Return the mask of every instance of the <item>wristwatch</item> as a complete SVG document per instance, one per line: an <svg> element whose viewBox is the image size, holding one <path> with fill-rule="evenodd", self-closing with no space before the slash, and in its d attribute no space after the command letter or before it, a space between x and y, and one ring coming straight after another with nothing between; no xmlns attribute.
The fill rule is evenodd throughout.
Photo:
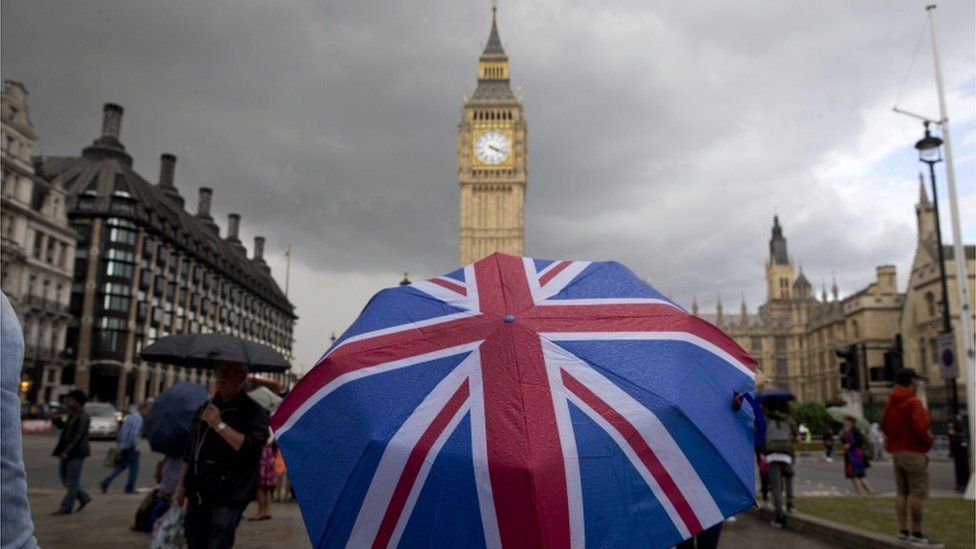
<svg viewBox="0 0 976 549"><path fill-rule="evenodd" d="M216 430L219 432L223 431L227 426L227 424L221 421L216 427Z"/></svg>

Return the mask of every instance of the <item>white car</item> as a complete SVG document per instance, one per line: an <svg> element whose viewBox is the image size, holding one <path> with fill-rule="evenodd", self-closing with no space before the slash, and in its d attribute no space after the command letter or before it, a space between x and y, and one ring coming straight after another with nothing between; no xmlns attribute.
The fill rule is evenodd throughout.
<svg viewBox="0 0 976 549"><path fill-rule="evenodd" d="M84 408L90 417L89 438L115 438L119 430L121 415L111 404L107 403L90 402L85 404Z"/></svg>

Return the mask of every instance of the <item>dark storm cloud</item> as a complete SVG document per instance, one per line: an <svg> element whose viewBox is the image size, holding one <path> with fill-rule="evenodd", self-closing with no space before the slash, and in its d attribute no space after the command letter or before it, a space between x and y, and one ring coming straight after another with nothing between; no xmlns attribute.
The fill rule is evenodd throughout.
<svg viewBox="0 0 976 549"><path fill-rule="evenodd" d="M620 260L687 305L694 293L707 308L721 291L728 308L744 295L752 307L763 298L762 270L773 212L783 220L792 254L816 287L834 271L846 292L871 282L876 264L898 263L902 284L913 249L916 162L910 149L900 150L894 175L874 178L856 170L858 157L874 163L894 152L889 127L909 146L920 127L891 115L925 17L924 3L879 1L853 5L787 2L689 3L502 3L499 30L510 56L514 86L521 86L529 127L529 191L527 207L527 253L539 256ZM35 153L76 154L98 134L101 103L114 100L127 108L121 136L141 173L155 180L159 152L178 154L177 183L193 212L199 185L215 188L215 213L241 212L244 235L265 234L276 275L282 280L281 250L290 242L295 249L294 298L300 309L295 353L306 363L318 354L329 331L341 331L377 284L394 284L402 269L426 276L450 270L457 260L458 190L455 161L456 126L465 88L473 89L478 54L490 27L489 3L415 2L55 2L7 0L2 3L2 77L24 82L40 140ZM969 101L950 116L972 128L973 5L961 1L937 9L948 86ZM902 94L909 108L936 115L930 51L924 42Z"/></svg>

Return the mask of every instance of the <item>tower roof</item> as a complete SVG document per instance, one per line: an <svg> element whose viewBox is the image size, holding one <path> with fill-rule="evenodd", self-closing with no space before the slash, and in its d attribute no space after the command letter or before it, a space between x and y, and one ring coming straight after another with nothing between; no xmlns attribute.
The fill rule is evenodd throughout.
<svg viewBox="0 0 976 549"><path fill-rule="evenodd" d="M497 6L493 4L492 9L492 24L489 36L488 41L482 54L484 56L505 56L505 52L499 37L496 18Z"/></svg>
<svg viewBox="0 0 976 549"><path fill-rule="evenodd" d="M779 223L778 216L774 216L774 224L772 228L772 235L770 241L770 260L771 264L788 265L789 263L786 240L783 234L782 228Z"/></svg>
<svg viewBox="0 0 976 549"><path fill-rule="evenodd" d="M924 181L922 173L919 173L919 199L918 206L923 208L930 206L929 198L925 189Z"/></svg>

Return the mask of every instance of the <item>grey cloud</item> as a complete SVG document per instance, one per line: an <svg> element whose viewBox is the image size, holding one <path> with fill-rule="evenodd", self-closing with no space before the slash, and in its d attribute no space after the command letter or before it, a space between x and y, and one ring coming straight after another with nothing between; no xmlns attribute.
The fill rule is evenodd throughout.
<svg viewBox="0 0 976 549"><path fill-rule="evenodd" d="M924 3L875 1L846 4L765 2L593 3L551 1L501 5L499 29L511 57L513 84L522 86L529 126L528 252L539 256L618 259L686 305L696 293L704 309L712 306L719 291L727 307L737 305L742 293L753 307L763 298L762 270L773 212L782 217L792 253L815 285L835 271L843 288L852 290L870 281L877 263L908 265L914 233L912 202L867 217L814 172L832 151L853 148L868 125L893 114L876 106L895 102L924 18ZM215 213L221 222L231 210L244 214L243 234L268 236L268 256L294 245L299 289L347 283L352 272L394 284L402 269L423 276L451 270L457 259L456 126L465 85L473 89L478 54L491 22L487 4L440 2L162 2L48 2L8 0L2 4L2 77L24 81L44 154L77 154L98 133L101 102L116 101L127 107L121 136L142 174L155 180L159 152L178 154L177 184L193 210L199 185L215 188ZM973 91L974 6L960 1L937 9L948 86ZM321 352L322 331L340 330L356 308L339 289L330 288L325 297L293 294L301 315L295 351L306 364ZM904 95L926 91L933 102L912 107L935 113L929 52L924 41ZM951 114L955 120L972 120L973 109Z"/></svg>

